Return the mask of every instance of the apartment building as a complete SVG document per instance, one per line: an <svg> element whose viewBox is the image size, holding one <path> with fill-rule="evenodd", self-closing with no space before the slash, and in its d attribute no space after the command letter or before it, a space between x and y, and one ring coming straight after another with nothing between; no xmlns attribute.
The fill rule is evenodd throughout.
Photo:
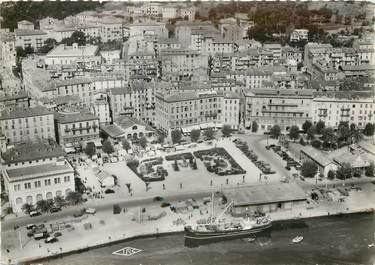
<svg viewBox="0 0 375 265"><path fill-rule="evenodd" d="M17 22L17 28L23 30L34 30L35 28L34 24L31 22L26 20L22 20L22 21Z"/></svg>
<svg viewBox="0 0 375 265"><path fill-rule="evenodd" d="M180 73L180 75L191 75L200 68L208 69L208 59L207 55L202 55L197 51L178 49L163 50L161 52L160 50L159 61L162 76L164 72L170 73L173 72Z"/></svg>
<svg viewBox="0 0 375 265"><path fill-rule="evenodd" d="M81 144L98 139L99 137L99 118L93 114L89 111L84 109L67 109L55 113L55 117L56 137L58 143L62 146L69 144Z"/></svg>
<svg viewBox="0 0 375 265"><path fill-rule="evenodd" d="M154 91L155 89L153 83L148 83L141 81L133 81L127 86L122 87L118 88L113 88L109 90L109 100L112 113L113 120L118 120L122 116L132 117L151 125L155 124L155 106Z"/></svg>
<svg viewBox="0 0 375 265"><path fill-rule="evenodd" d="M295 29L291 32L290 37L290 41L293 42L304 41L308 41L308 34L309 30L305 29Z"/></svg>
<svg viewBox="0 0 375 265"><path fill-rule="evenodd" d="M16 29L14 30L15 36L15 46L17 47L21 47L24 49L28 47L33 48L35 51L43 46L45 41L48 37L47 33L43 31L39 30L31 29Z"/></svg>
<svg viewBox="0 0 375 265"><path fill-rule="evenodd" d="M176 7L172 6L164 6L161 11L163 19L172 19L177 17L178 15L178 11Z"/></svg>
<svg viewBox="0 0 375 265"><path fill-rule="evenodd" d="M30 103L31 99L29 95L23 90L21 90L14 93L0 95L0 111L8 110L10 112L16 109L21 108L26 108L30 107Z"/></svg>
<svg viewBox="0 0 375 265"><path fill-rule="evenodd" d="M15 145L2 154L3 167L2 172L5 186L5 190L9 197L9 202L13 212L17 213L22 212L22 205L26 203L33 205L40 200L52 199L57 196L65 196L70 192L75 191L74 174L74 170L64 158L65 154L61 147L57 145L55 141L44 141L35 143L29 142Z"/></svg>
<svg viewBox="0 0 375 265"><path fill-rule="evenodd" d="M16 66L16 46L15 37L14 33L6 32L1 32L0 35L0 63L2 66L11 68Z"/></svg>
<svg viewBox="0 0 375 265"><path fill-rule="evenodd" d="M94 97L93 95L94 101L91 107L93 114L98 117L100 125L103 125L111 123L112 119L111 120L110 106L108 100L108 96L106 93L100 92L96 92L98 93L94 93Z"/></svg>
<svg viewBox="0 0 375 265"><path fill-rule="evenodd" d="M1 113L0 122L1 134L6 137L7 143L11 144L26 141L35 141L39 139L55 139L54 129L54 125L53 121L54 117L53 112L52 112L45 108L40 106L28 108L20 108L14 109L10 111L6 110Z"/></svg>
<svg viewBox="0 0 375 265"><path fill-rule="evenodd" d="M44 61L48 65L78 65L85 68L89 69L95 67L101 63L101 56L98 55L98 46L90 45L83 46L79 46L75 42L72 46L68 46L63 44L58 45L47 54L46 53Z"/></svg>
<svg viewBox="0 0 375 265"><path fill-rule="evenodd" d="M209 33L218 32L220 37L220 34L210 21L203 21L205 22L196 21L192 22L188 21L176 21L175 35L180 42L184 49L185 48L191 47L195 46L195 47L199 46L198 44L199 40L202 36L198 34L199 32L204 33ZM193 40L192 34L194 33L196 35ZM194 41L194 46L193 44Z"/></svg>
<svg viewBox="0 0 375 265"><path fill-rule="evenodd" d="M369 94L358 94L347 92L341 92L337 92L321 93L317 93L314 98L311 105L311 117L313 122L315 123L321 120L325 122L326 126L337 128L340 122L349 122L349 124L354 124L361 128L362 128L368 123L375 123L375 99L373 95Z"/></svg>
<svg viewBox="0 0 375 265"><path fill-rule="evenodd" d="M210 127L222 127L224 123L229 125L234 129L238 129L240 122L240 103L241 99L240 95L233 92L228 92L208 90L174 90L174 91L155 92L156 119L155 124L157 128L169 134L173 129L181 129L183 133L188 133L194 129L204 129Z"/></svg>
<svg viewBox="0 0 375 265"><path fill-rule="evenodd" d="M307 120L312 120L310 110L313 98L313 90L309 89L298 90L288 89L255 89L245 93L245 126L249 128L254 120L258 123L260 130L269 130L275 124L279 125L282 130L287 130L294 125L301 128L303 123Z"/></svg>
<svg viewBox="0 0 375 265"><path fill-rule="evenodd" d="M160 22L153 22L151 23L135 23L125 26L129 31L129 37L131 38L138 37L142 37L146 35L152 35L157 36L161 38L168 38L168 30L166 27L166 23Z"/></svg>
<svg viewBox="0 0 375 265"><path fill-rule="evenodd" d="M200 125L204 126L216 127L216 124L221 122L222 110L222 94L219 94L215 91L203 91L199 92L195 91L186 91L182 92L176 91L163 93L161 92L155 92L156 119L155 123L156 127L169 135L172 130L177 129L188 132L195 128L200 129Z"/></svg>

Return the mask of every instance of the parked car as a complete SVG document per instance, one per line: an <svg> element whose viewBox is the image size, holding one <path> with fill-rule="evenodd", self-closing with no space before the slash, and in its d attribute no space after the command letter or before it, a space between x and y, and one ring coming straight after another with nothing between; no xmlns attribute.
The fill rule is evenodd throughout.
<svg viewBox="0 0 375 265"><path fill-rule="evenodd" d="M75 213L74 212L73 217L77 218L83 216L83 214L86 212L83 210L79 211L81 212Z"/></svg>
<svg viewBox="0 0 375 265"><path fill-rule="evenodd" d="M105 192L105 194L108 194L115 193L115 191L111 189L106 189Z"/></svg>
<svg viewBox="0 0 375 265"><path fill-rule="evenodd" d="M56 237L52 236L48 236L45 240L44 242L47 243L53 243L58 241L58 239Z"/></svg>
<svg viewBox="0 0 375 265"><path fill-rule="evenodd" d="M38 240L43 239L49 236L48 235L47 233L35 233L33 236L35 240Z"/></svg>
<svg viewBox="0 0 375 265"><path fill-rule="evenodd" d="M301 174L300 179L303 181L305 181L305 179Z"/></svg>
<svg viewBox="0 0 375 265"><path fill-rule="evenodd" d="M284 168L288 170L288 171L291 170L291 167L287 166Z"/></svg>
<svg viewBox="0 0 375 265"><path fill-rule="evenodd" d="M26 229L29 230L33 229L37 226L34 224L28 224L27 226L26 224Z"/></svg>
<svg viewBox="0 0 375 265"><path fill-rule="evenodd" d="M53 213L61 211L61 207L53 207L50 209L50 213Z"/></svg>
<svg viewBox="0 0 375 265"><path fill-rule="evenodd" d="M54 237L58 237L62 236L62 233L60 232L55 232L54 235Z"/></svg>
<svg viewBox="0 0 375 265"><path fill-rule="evenodd" d="M158 202L163 200L164 199L160 196L157 196L153 198L153 201Z"/></svg>
<svg viewBox="0 0 375 265"><path fill-rule="evenodd" d="M162 202L161 205L162 208L169 207L172 205L168 202Z"/></svg>
<svg viewBox="0 0 375 265"><path fill-rule="evenodd" d="M270 150L271 148L272 147L268 145L264 148L266 148L266 150Z"/></svg>
<svg viewBox="0 0 375 265"><path fill-rule="evenodd" d="M30 217L33 217L41 215L41 212L37 211L32 211L29 213Z"/></svg>
<svg viewBox="0 0 375 265"><path fill-rule="evenodd" d="M87 208L86 210L85 208L85 213L88 214L95 214L96 213L96 209L94 208Z"/></svg>

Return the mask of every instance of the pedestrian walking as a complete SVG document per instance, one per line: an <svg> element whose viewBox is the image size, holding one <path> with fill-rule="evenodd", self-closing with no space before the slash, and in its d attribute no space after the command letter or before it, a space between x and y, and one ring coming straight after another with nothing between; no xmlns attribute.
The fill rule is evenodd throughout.
<svg viewBox="0 0 375 265"><path fill-rule="evenodd" d="M243 175L243 182L245 182L245 175Z"/></svg>
<svg viewBox="0 0 375 265"><path fill-rule="evenodd" d="M163 190L165 190L165 184L163 184Z"/></svg>
<svg viewBox="0 0 375 265"><path fill-rule="evenodd" d="M182 183L180 183L180 189L182 189Z"/></svg>
<svg viewBox="0 0 375 265"><path fill-rule="evenodd" d="M226 182L227 186L229 183L229 179L227 177Z"/></svg>

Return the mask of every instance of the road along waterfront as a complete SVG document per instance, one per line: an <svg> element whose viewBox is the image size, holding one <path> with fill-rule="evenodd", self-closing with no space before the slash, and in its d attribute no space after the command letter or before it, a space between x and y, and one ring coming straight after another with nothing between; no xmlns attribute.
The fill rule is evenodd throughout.
<svg viewBox="0 0 375 265"><path fill-rule="evenodd" d="M351 214L348 215L312 218L301 221L284 221L276 223L269 236L261 237L250 243L240 239L231 241L219 242L192 248L184 246L184 239L182 234L145 238L119 243L112 244L108 246L94 249L69 256L41 261L44 264L63 265L67 264L74 265L90 264L94 265L109 264L178 264L213 264L218 265L223 264L262 264L266 265L281 264L338 264L342 265L351 264L361 265L359 264L372 265L375 260L375 248L368 246L374 242L375 214ZM113 252L128 246L142 249L142 251L130 257L112 255ZM302 235L305 239L299 244L292 244L291 239L297 235Z"/></svg>

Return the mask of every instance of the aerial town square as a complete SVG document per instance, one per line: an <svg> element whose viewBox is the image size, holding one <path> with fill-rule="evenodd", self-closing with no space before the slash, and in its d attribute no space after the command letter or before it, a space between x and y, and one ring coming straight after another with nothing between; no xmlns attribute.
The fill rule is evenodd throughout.
<svg viewBox="0 0 375 265"><path fill-rule="evenodd" d="M37 2L23 2L1 2L0 7L0 100L1 264L57 264L61 265L146 264L223 264L354 264L375 265L375 3L363 1L305 1L299 2L273 1L209 1Z"/></svg>

